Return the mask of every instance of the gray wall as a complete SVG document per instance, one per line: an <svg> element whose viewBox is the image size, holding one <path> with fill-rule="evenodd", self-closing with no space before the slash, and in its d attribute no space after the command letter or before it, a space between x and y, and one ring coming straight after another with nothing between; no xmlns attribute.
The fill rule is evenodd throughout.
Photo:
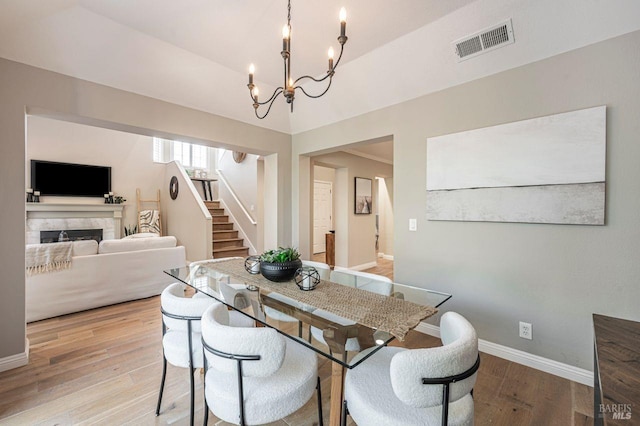
<svg viewBox="0 0 640 426"><path fill-rule="evenodd" d="M640 31L449 89L315 130L293 136L294 206L300 206L300 215L304 215L306 167L298 156L392 133L394 142L395 280L451 293L454 297L442 307L446 310L459 311L473 323L482 339L586 369L592 369L592 333L591 316L592 312L639 320L640 278L640 144L638 140L640 133ZM426 139L430 137L596 106L607 105L606 226L452 222L426 221ZM294 243L307 239L305 224L294 212ZM533 341L518 338L518 322L522 320L533 324ZM418 232L408 232L408 218L418 218Z"/></svg>
<svg viewBox="0 0 640 426"><path fill-rule="evenodd" d="M274 199L277 237L282 245L291 243L291 187L290 183L291 139L289 135L249 125L232 120L66 76L6 60L0 59L0 233L3 242L0 246L0 290L2 294L0 301L0 359L25 352L25 273L24 269L25 213L25 113L50 116L82 123L153 136L170 137L181 136L180 140L201 142L213 146L217 146L277 157L278 193Z"/></svg>

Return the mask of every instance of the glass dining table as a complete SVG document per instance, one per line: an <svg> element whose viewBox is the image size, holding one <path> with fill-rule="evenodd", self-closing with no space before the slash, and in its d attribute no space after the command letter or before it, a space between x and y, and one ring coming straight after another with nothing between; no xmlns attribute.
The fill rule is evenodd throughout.
<svg viewBox="0 0 640 426"><path fill-rule="evenodd" d="M281 334L314 351L332 362L330 413L330 425L340 424L346 369L353 369L371 357L380 349L395 339L403 340L407 332L437 312L437 308L453 296L448 294L398 283L385 283L355 278L347 272L332 271L332 279L340 283L322 280L312 291L302 291L293 280L286 282L270 282L259 274L253 274L244 269L244 259L232 258L216 260L195 262L186 267L170 269L163 272L188 286L213 298L255 320L257 326L273 327Z"/></svg>

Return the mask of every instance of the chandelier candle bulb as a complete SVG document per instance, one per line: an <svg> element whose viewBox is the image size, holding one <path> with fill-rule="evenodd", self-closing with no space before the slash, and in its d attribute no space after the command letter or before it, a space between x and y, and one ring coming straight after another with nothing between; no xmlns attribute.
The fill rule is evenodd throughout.
<svg viewBox="0 0 640 426"><path fill-rule="evenodd" d="M250 64L249 69L249 84L253 84L253 80L255 69L254 64Z"/></svg>
<svg viewBox="0 0 640 426"><path fill-rule="evenodd" d="M344 37L346 33L346 11L344 7L340 8L339 17L341 24L341 37Z"/></svg>
<svg viewBox="0 0 640 426"><path fill-rule="evenodd" d="M290 32L289 28L286 24L282 29L283 41L283 51L288 52L289 50L289 46Z"/></svg>
<svg viewBox="0 0 640 426"><path fill-rule="evenodd" d="M333 64L334 52L333 47L330 47L328 51L329 69L330 72L333 68Z"/></svg>

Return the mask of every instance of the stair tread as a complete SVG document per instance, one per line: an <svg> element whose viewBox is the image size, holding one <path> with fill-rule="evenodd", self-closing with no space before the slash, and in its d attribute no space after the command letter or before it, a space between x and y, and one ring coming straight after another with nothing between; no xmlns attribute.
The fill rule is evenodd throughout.
<svg viewBox="0 0 640 426"><path fill-rule="evenodd" d="M212 241L215 243L224 242L238 241L242 241L244 239L242 238L227 238L223 239L220 239Z"/></svg>
<svg viewBox="0 0 640 426"><path fill-rule="evenodd" d="M217 253L233 251L249 250L249 247L241 246L243 247L227 247L215 249L212 250L212 253Z"/></svg>

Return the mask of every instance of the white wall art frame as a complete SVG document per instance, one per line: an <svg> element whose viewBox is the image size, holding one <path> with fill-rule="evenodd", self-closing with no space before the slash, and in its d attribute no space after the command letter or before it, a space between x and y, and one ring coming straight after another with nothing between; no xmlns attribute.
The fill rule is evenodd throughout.
<svg viewBox="0 0 640 426"><path fill-rule="evenodd" d="M427 139L427 220L440 220L543 223L604 225L605 197L606 123L606 105L592 108L452 134Z"/></svg>

